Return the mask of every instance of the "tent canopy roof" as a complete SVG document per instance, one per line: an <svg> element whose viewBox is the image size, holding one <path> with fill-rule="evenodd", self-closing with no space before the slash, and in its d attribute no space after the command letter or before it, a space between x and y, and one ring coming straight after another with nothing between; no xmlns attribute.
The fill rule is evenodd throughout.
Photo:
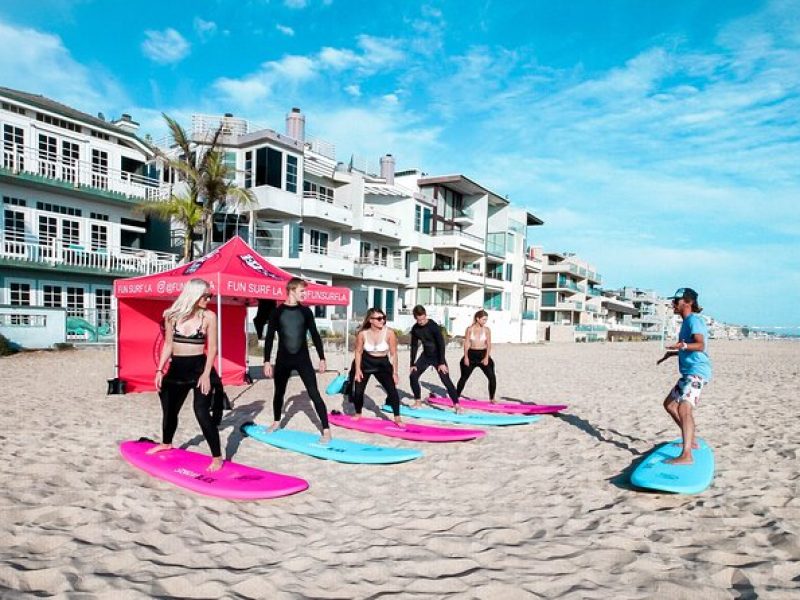
<svg viewBox="0 0 800 600"><path fill-rule="evenodd" d="M178 297L185 283L194 278L200 278L209 283L213 292L228 301L253 304L259 299L286 300L286 283L295 276L271 264L237 236L199 259L161 273L116 280L114 284L114 293L117 298L163 298ZM349 288L328 286L308 281L305 303L323 305L348 305L350 298Z"/></svg>

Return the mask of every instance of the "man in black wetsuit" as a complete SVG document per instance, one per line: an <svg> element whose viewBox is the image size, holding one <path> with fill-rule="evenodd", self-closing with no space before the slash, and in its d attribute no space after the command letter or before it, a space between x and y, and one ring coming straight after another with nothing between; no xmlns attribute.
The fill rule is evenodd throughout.
<svg viewBox="0 0 800 600"><path fill-rule="evenodd" d="M330 442L331 437L326 407L318 389L316 377L309 353L306 336L310 333L319 358L319 373L325 373L326 365L322 341L317 329L312 311L301 303L305 297L306 282L298 278L293 278L287 284L287 298L285 302L273 310L270 316L265 337L264 366L264 373L267 378L274 377L274 398L273 402L274 422L269 431L274 431L280 427L284 397L289 377L292 371L298 372L319 416L322 428L322 443ZM270 361L274 337L277 331L279 339L274 369Z"/></svg>
<svg viewBox="0 0 800 600"><path fill-rule="evenodd" d="M421 390L419 382L420 377L430 365L435 368L453 403L455 412L460 414L459 395L449 376L445 356L445 343L439 325L434 321L428 318L424 306L418 305L413 308L412 313L417 323L411 328L410 355L411 364L410 375L410 382L414 398L414 408L419 408L421 404ZM415 362L418 346L421 342L423 351Z"/></svg>

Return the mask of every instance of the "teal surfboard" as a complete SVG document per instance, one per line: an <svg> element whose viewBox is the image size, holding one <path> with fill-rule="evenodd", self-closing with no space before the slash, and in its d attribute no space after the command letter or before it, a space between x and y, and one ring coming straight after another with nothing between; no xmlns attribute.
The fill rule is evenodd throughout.
<svg viewBox="0 0 800 600"><path fill-rule="evenodd" d="M319 434L310 433L286 429L280 429L274 432L268 432L268 428L254 423L247 423L241 426L241 431L246 435L258 441L280 448L301 453L318 458L353 464L389 464L405 462L416 459L422 456L422 452L418 450L370 445L334 438L327 444L319 444Z"/></svg>
<svg viewBox="0 0 800 600"><path fill-rule="evenodd" d="M631 483L637 487L680 494L697 494L707 489L713 480L715 464L713 451L703 439L698 439L699 448L693 451L693 465L671 465L663 461L679 456L682 452L681 439L660 446L653 450L633 472L630 479Z"/></svg>
<svg viewBox="0 0 800 600"><path fill-rule="evenodd" d="M540 420L541 416L492 414L484 413L465 413L457 414L451 411L428 408L414 408L401 404L400 409L401 416L443 422L481 426L505 426L529 424ZM389 413L393 412L390 406L383 406L382 411Z"/></svg>

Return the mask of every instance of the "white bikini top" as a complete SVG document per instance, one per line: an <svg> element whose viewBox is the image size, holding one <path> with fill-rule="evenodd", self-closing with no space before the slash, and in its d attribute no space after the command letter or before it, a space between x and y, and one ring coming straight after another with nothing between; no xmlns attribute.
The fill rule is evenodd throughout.
<svg viewBox="0 0 800 600"><path fill-rule="evenodd" d="M365 338L364 343L364 351L372 353L389 352L389 345L387 341L388 331L386 327L384 327L383 335L380 341L374 344L370 342L368 333L366 330L364 333Z"/></svg>
<svg viewBox="0 0 800 600"><path fill-rule="evenodd" d="M470 337L471 341L476 342L486 342L486 332L485 328L481 327L479 335L475 337L474 328L473 326L470 330Z"/></svg>

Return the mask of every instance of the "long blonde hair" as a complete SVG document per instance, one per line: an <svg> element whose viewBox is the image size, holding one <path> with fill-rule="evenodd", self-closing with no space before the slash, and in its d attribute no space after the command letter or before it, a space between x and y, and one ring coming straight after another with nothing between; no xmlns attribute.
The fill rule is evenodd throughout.
<svg viewBox="0 0 800 600"><path fill-rule="evenodd" d="M190 280L184 285L183 289L178 297L173 303L170 308L166 309L163 314L165 321L169 321L173 319L178 323L192 315L197 308L197 304L202 296L210 291L209 285L204 279L195 278Z"/></svg>

